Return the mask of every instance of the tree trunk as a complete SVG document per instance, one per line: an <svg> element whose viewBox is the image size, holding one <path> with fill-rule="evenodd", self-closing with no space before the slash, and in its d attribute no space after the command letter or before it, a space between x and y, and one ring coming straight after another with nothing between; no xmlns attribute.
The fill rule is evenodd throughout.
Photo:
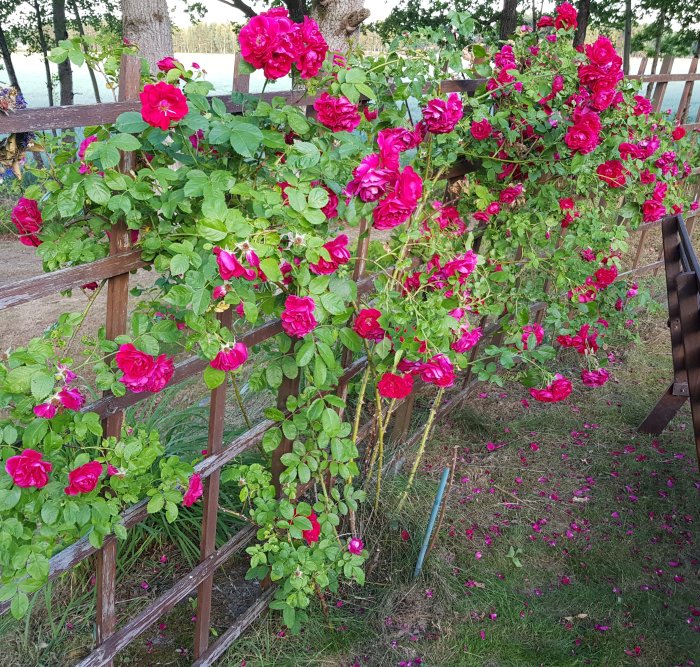
<svg viewBox="0 0 700 667"><path fill-rule="evenodd" d="M625 15L624 36L623 59L623 70L625 75L629 75L630 71L631 42L632 34L632 15L631 0L625 0Z"/></svg>
<svg viewBox="0 0 700 667"><path fill-rule="evenodd" d="M74 101L73 80L72 69L70 60L67 57L64 61L58 64L58 70L60 89L60 105L72 105ZM59 42L68 38L66 22L65 0L53 0L52 4L53 10L53 23L56 45Z"/></svg>
<svg viewBox="0 0 700 667"><path fill-rule="evenodd" d="M538 19L536 7L536 0L532 0L531 2L532 20L532 26L533 30L535 30Z"/></svg>
<svg viewBox="0 0 700 667"><path fill-rule="evenodd" d="M665 31L666 11L664 7L660 13L658 20L658 33L655 40L654 54L653 57L650 74L656 74L656 71L659 59L661 49L661 45L664 29ZM646 96L650 96L654 84L649 83L646 90Z"/></svg>
<svg viewBox="0 0 700 667"><path fill-rule="evenodd" d="M503 0L503 8L501 14L499 35L501 40L505 40L515 33L517 26L518 14L517 12L518 0Z"/></svg>
<svg viewBox="0 0 700 667"><path fill-rule="evenodd" d="M590 15L590 8L591 0L579 0L577 9L578 13L577 19L578 25L574 37L574 46L579 46L585 43L586 36Z"/></svg>
<svg viewBox="0 0 700 667"><path fill-rule="evenodd" d="M90 65L86 63L92 86L96 102L101 104L101 100L98 83L94 71ZM85 33L81 17L75 0L69 0L74 13L79 33L82 39L85 37ZM84 43L83 48L84 52L87 53L87 48Z"/></svg>
<svg viewBox="0 0 700 667"><path fill-rule="evenodd" d="M38 0L33 0L33 4L37 26L38 39L43 56L48 97L49 106L54 106L54 102L53 87L50 67L48 57L48 48L43 30L44 26L44 22L42 12Z"/></svg>
<svg viewBox="0 0 700 667"><path fill-rule="evenodd" d="M364 7L364 0L314 0L311 15L318 23L320 30L327 42L332 53L343 53L349 50L352 41L356 41L359 35L359 26L370 16L370 11Z"/></svg>
<svg viewBox="0 0 700 667"><path fill-rule="evenodd" d="M0 24L0 50L10 83L19 93L21 90L14 67L12 60L11 55L2 26Z"/></svg>
<svg viewBox="0 0 700 667"><path fill-rule="evenodd" d="M306 4L305 0L284 0L289 12L289 16L293 21L298 23L302 23L306 12Z"/></svg>
<svg viewBox="0 0 700 667"><path fill-rule="evenodd" d="M124 39L138 46L140 56L146 59L153 73L157 68L156 63L162 58L173 55L172 29L166 0L122 0L123 32Z"/></svg>

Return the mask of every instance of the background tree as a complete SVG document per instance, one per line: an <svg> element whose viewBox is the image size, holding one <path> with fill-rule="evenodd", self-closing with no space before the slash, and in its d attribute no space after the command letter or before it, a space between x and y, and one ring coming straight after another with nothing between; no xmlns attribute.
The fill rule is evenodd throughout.
<svg viewBox="0 0 700 667"><path fill-rule="evenodd" d="M588 25L590 17L591 4L591 0L579 0L577 7L578 15L577 19L578 25L574 37L574 44L576 47L585 43Z"/></svg>
<svg viewBox="0 0 700 667"><path fill-rule="evenodd" d="M503 0L502 10L500 14L499 33L500 38L504 40L516 32L518 20L518 0Z"/></svg>
<svg viewBox="0 0 700 667"><path fill-rule="evenodd" d="M123 38L138 46L140 55L147 60L152 71L157 69L156 63L165 56L173 54L172 28L166 0L122 0Z"/></svg>
<svg viewBox="0 0 700 667"><path fill-rule="evenodd" d="M66 59L58 64L58 71L60 91L60 105L69 105L73 104L74 98L72 69L70 59ZM52 4L53 12L53 22L55 41L56 44L68 38L65 0L53 0Z"/></svg>

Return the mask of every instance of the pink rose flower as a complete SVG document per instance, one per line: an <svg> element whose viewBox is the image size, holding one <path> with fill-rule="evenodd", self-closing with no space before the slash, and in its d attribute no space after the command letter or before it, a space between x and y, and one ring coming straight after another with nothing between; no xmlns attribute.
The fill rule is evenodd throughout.
<svg viewBox="0 0 700 667"><path fill-rule="evenodd" d="M69 485L63 491L68 495L77 495L93 491L96 487L100 477L104 471L103 464L96 461L91 461L69 472L68 477Z"/></svg>
<svg viewBox="0 0 700 667"><path fill-rule="evenodd" d="M252 281L256 279L258 273L253 269L246 269L240 261L232 254L217 246L211 251L216 255L216 259L220 275L223 280L229 280L232 278L244 278L245 280Z"/></svg>
<svg viewBox="0 0 700 667"><path fill-rule="evenodd" d="M234 344L227 344L223 346L214 359L210 361L210 366L216 369L227 371L234 371L246 362L249 354L248 349L244 343L238 342Z"/></svg>
<svg viewBox="0 0 700 667"><path fill-rule="evenodd" d="M528 342L530 335L534 335L535 339L535 345L540 345L544 338L544 328L538 323L532 323L534 324L529 324L523 327L521 336L521 340L524 350L528 350Z"/></svg>
<svg viewBox="0 0 700 667"><path fill-rule="evenodd" d="M52 469L52 463L43 460L43 454L32 449L24 449L22 453L8 458L5 465L5 469L7 473L18 487L27 488L34 487L41 490L48 482L48 474Z"/></svg>
<svg viewBox="0 0 700 667"><path fill-rule="evenodd" d="M554 21L554 25L557 30L563 29L568 30L577 28L577 11L569 2L565 2L555 8L556 15Z"/></svg>
<svg viewBox="0 0 700 667"><path fill-rule="evenodd" d="M600 136L601 124L599 116L595 113L591 111L580 111L578 107L574 112L573 117L574 125L568 128L564 140L568 147L574 152L585 154L592 152L600 143Z"/></svg>
<svg viewBox="0 0 700 667"><path fill-rule="evenodd" d="M360 538L354 537L348 541L348 550L351 554L356 555L361 555L364 548L363 542Z"/></svg>
<svg viewBox="0 0 700 667"><path fill-rule="evenodd" d="M87 148L93 143L97 141L98 139L96 135L90 135L82 140L80 144L78 149L77 156L79 160L84 160Z"/></svg>
<svg viewBox="0 0 700 667"><path fill-rule="evenodd" d="M293 295L288 295L285 301L285 308L281 315L282 325L285 332L290 336L301 338L308 334L316 327L318 323L314 316L315 303L312 297L300 297Z"/></svg>
<svg viewBox="0 0 700 667"><path fill-rule="evenodd" d="M509 186L500 192L499 196L499 200L501 203L508 204L514 203L518 197L522 194L523 190L523 184L518 184L514 186Z"/></svg>
<svg viewBox="0 0 700 667"><path fill-rule="evenodd" d="M470 350L476 346L482 337L483 334L480 326L470 330L468 326L461 328L461 338L451 344L451 349L456 352L462 354Z"/></svg>
<svg viewBox="0 0 700 667"><path fill-rule="evenodd" d="M51 419L56 416L58 410L58 406L52 402L50 403L45 403L37 405L33 409L34 414L38 417L47 419Z"/></svg>
<svg viewBox="0 0 700 667"><path fill-rule="evenodd" d="M42 217L37 202L33 200L21 197L11 212L11 219L19 234L19 240L23 245L37 247L42 243L36 235L40 232L43 224Z"/></svg>
<svg viewBox="0 0 700 667"><path fill-rule="evenodd" d="M68 409L75 411L79 410L85 402L85 398L77 388L73 388L65 386L58 392L57 396L63 406Z"/></svg>
<svg viewBox="0 0 700 667"><path fill-rule="evenodd" d="M120 380L128 389L134 393L148 391L156 393L162 390L172 377L174 370L173 361L164 354L156 358L136 349L132 343L121 345L115 357L117 366L124 374Z"/></svg>
<svg viewBox="0 0 700 667"><path fill-rule="evenodd" d="M401 375L385 372L382 376L377 384L377 389L382 397L393 399L402 399L410 395L413 388L413 376L409 374Z"/></svg>
<svg viewBox="0 0 700 667"><path fill-rule="evenodd" d="M373 202L384 196L388 187L392 186L397 180L396 172L383 166L379 154L369 154L363 158L361 162L353 171L353 178L347 185L345 191L349 196L358 196L364 202Z"/></svg>
<svg viewBox="0 0 700 667"><path fill-rule="evenodd" d="M448 97L447 101L437 98L428 102L422 111L424 121L428 131L434 134L443 134L452 132L463 115L463 105L457 93L451 93Z"/></svg>
<svg viewBox="0 0 700 667"><path fill-rule="evenodd" d="M540 402L559 402L566 399L570 394L572 390L572 385L570 381L560 375L556 375L554 381L549 385L543 389L530 388L530 395L536 400Z"/></svg>
<svg viewBox="0 0 700 667"><path fill-rule="evenodd" d="M356 129L362 119L357 105L352 104L346 97L342 96L338 98L331 97L326 91L314 102L314 108L317 114L317 121L330 129L334 132L346 131L351 132Z"/></svg>
<svg viewBox="0 0 700 667"><path fill-rule="evenodd" d="M179 64L178 61L171 56L169 56L162 59L156 63L159 70L163 72L167 72L178 67Z"/></svg>
<svg viewBox="0 0 700 667"><path fill-rule="evenodd" d="M592 44L585 45L585 52L591 63L602 68L610 67L615 68L619 68L623 61L617 53L613 44L606 36L599 36L597 40Z"/></svg>
<svg viewBox="0 0 700 667"><path fill-rule="evenodd" d="M257 69L262 68L278 41L278 23L276 19L267 15L261 14L252 18L240 31L238 38L241 54L245 61Z"/></svg>
<svg viewBox="0 0 700 667"><path fill-rule="evenodd" d="M183 506L188 507L192 506L203 494L203 487L201 477L199 474L192 474L188 481L188 488L183 496L183 500L182 502Z"/></svg>
<svg viewBox="0 0 700 667"><path fill-rule="evenodd" d="M400 174L394 192L381 201L373 211L373 226L378 229L389 229L397 226L408 220L415 210L419 199L422 195L422 178L408 165Z"/></svg>
<svg viewBox="0 0 700 667"><path fill-rule="evenodd" d="M421 379L427 383L433 384L439 387L447 388L453 385L455 378L453 366L449 359L443 354L438 354L420 365L419 372Z"/></svg>
<svg viewBox="0 0 700 667"><path fill-rule="evenodd" d="M609 372L605 369L597 369L593 371L582 369L581 376L582 381L585 386L594 387L603 386L609 379Z"/></svg>
<svg viewBox="0 0 700 667"><path fill-rule="evenodd" d="M305 16L300 33L301 49L299 54L294 62L298 69L302 79L308 79L317 76L323 64L328 52L328 46L315 21L307 16Z"/></svg>
<svg viewBox="0 0 700 667"><path fill-rule="evenodd" d="M141 106L141 114L144 121L150 125L167 131L172 122L178 122L186 116L189 110L186 98L180 89L163 81L153 84L147 84L140 94Z"/></svg>

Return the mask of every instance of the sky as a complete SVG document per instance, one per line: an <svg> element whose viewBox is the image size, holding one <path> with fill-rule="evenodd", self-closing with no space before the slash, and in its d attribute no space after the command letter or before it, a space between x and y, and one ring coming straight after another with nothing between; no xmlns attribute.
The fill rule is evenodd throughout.
<svg viewBox="0 0 700 667"><path fill-rule="evenodd" d="M242 22L243 13L216 0L199 0L209 10L203 20L207 22L223 23L230 21ZM394 7L399 4L399 0L365 0L365 7L370 10L371 14L368 20L373 21L385 19ZM168 0L168 4L171 9L171 15L175 24L179 27L184 27L190 23L189 19L183 8L184 4L183 0Z"/></svg>

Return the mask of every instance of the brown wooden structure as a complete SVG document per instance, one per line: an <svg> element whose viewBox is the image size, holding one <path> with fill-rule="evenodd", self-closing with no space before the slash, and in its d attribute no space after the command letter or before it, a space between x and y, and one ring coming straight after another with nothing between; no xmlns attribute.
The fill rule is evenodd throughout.
<svg viewBox="0 0 700 667"><path fill-rule="evenodd" d="M94 555L96 572L96 644L94 650L78 663L78 667L98 667L113 664L114 657L179 602L197 592L197 608L194 644L194 667L212 665L255 619L266 609L273 593L272 587L261 591L260 596L235 622L212 643L210 633L213 576L216 570L242 551L255 537L255 527L244 527L217 550L215 543L220 469L244 452L257 445L274 422L265 419L228 443L223 442L227 390L224 384L212 392L210 404L208 454L195 468L205 482L199 564L132 618L120 619L116 612L116 567L118 544L113 537L107 538L102 549L95 549L85 537L51 558L49 579L53 580ZM130 273L145 266L138 251L130 248L125 226L119 222L111 234L110 257L88 264L69 268L0 287L0 311L94 281L107 280L107 335L113 338L126 331ZM138 110L139 68L135 57L125 56L122 62L119 102L105 104L22 110L0 118L0 134L28 132L113 123L122 112ZM83 409L96 412L103 418L106 434L119 435L125 409L150 397L148 392L117 397L108 394ZM422 427L410 432L415 398L413 393L395 411L392 440L408 447L416 443L421 435ZM455 387L440 407L437 418L450 413L470 392L477 380L468 371L460 385ZM249 347L258 344L282 332L281 321L268 321L238 338ZM365 271L368 236L357 244L355 277L359 293L370 291L373 280ZM170 386L202 373L208 362L194 356L178 362ZM343 356L344 370L337 392L343 396L349 383L365 369L366 359ZM503 325L503 317L490 321L481 321L485 336L472 353L472 359L498 335ZM145 499L123 512L123 524L128 529L147 518ZM442 91L472 94L482 82L473 80L451 80L442 83ZM293 91L286 93L265 93L262 99L283 96L291 104L310 109L314 99ZM273 479L277 484L282 466L280 458L292 445L284 439L273 455ZM286 379L279 391L277 402L283 410L288 397L298 391L298 383ZM244 92L248 90L249 77L241 74L236 64L233 89ZM375 424L370 419L360 427L358 441L364 441L374 432ZM449 179L458 179L470 170L470 165L458 164L448 173ZM124 152L119 166L127 173L133 166L134 155ZM241 106L233 103L229 96L220 96L229 112L241 113ZM231 325L230 313L222 313L222 323ZM532 311L541 314L544 304L533 304ZM9 603L1 603L0 614L9 610Z"/></svg>
<svg viewBox="0 0 700 667"><path fill-rule="evenodd" d="M700 264L693 248L688 230L681 215L666 216L662 222L662 234L669 317L668 324L670 331L673 366L673 381L641 425L640 430L647 433L660 434L686 401L690 400L698 461L700 464L700 310L698 298L700 294Z"/></svg>

